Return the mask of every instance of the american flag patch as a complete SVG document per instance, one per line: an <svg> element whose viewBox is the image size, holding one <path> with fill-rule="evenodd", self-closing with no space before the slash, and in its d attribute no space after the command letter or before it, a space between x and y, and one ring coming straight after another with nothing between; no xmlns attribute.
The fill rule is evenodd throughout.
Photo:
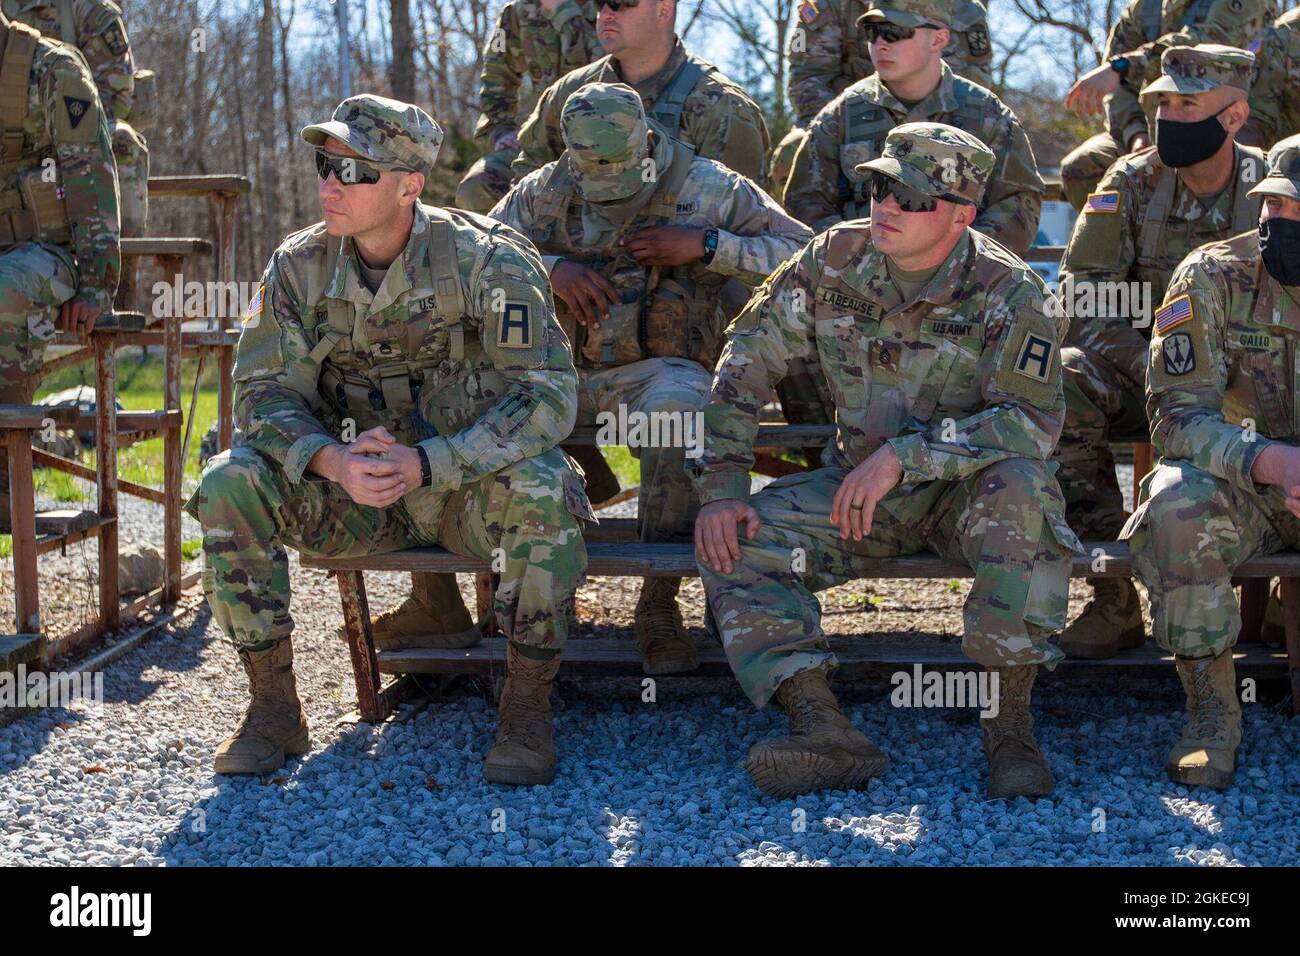
<svg viewBox="0 0 1300 956"><path fill-rule="evenodd" d="M1096 192L1089 195L1084 206L1084 212L1118 213L1119 209L1120 199L1118 191L1108 191L1106 192Z"/></svg>
<svg viewBox="0 0 1300 956"><path fill-rule="evenodd" d="M811 23L819 15L819 10L814 0L805 0L799 7L799 16L804 22Z"/></svg>
<svg viewBox="0 0 1300 956"><path fill-rule="evenodd" d="M264 284L260 284L258 289L245 312L243 319L243 324L247 325L256 326L262 312L265 288Z"/></svg>
<svg viewBox="0 0 1300 956"><path fill-rule="evenodd" d="M1184 294L1160 306L1155 315L1155 331L1159 334L1163 334L1169 330L1193 318L1195 312L1189 294Z"/></svg>

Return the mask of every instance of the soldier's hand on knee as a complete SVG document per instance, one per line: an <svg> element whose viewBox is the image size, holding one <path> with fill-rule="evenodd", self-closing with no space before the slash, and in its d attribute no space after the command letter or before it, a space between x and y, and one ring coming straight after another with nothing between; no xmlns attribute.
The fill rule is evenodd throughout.
<svg viewBox="0 0 1300 956"><path fill-rule="evenodd" d="M762 524L757 511L747 503L734 499L726 499L708 503L701 508L696 519L694 532L697 556L711 569L720 573L730 574L741 556L737 527L742 522L746 524L745 539L753 539L761 528Z"/></svg>
<svg viewBox="0 0 1300 956"><path fill-rule="evenodd" d="M76 296L63 303L60 309L60 326L63 331L80 335L85 335L91 332L101 312L101 309Z"/></svg>
<svg viewBox="0 0 1300 956"><path fill-rule="evenodd" d="M857 541L870 534L875 507L879 500L898 484L902 475L901 465L891 445L886 443L848 474L834 495L829 519L831 523L839 528L841 540L846 540L851 536Z"/></svg>
<svg viewBox="0 0 1300 956"><path fill-rule="evenodd" d="M704 239L706 230L698 228L662 226L641 229L620 241L640 266L679 266L699 261L705 254Z"/></svg>
<svg viewBox="0 0 1300 956"><path fill-rule="evenodd" d="M1274 442L1264 447L1254 459L1250 472L1250 479L1257 484L1278 486L1286 494L1285 505L1292 514L1300 519L1300 448L1280 442Z"/></svg>
<svg viewBox="0 0 1300 956"><path fill-rule="evenodd" d="M599 329L600 320L609 317L609 306L620 301L619 293L612 283L597 271L570 260L562 260L551 270L550 279L555 295L565 302L580 323Z"/></svg>

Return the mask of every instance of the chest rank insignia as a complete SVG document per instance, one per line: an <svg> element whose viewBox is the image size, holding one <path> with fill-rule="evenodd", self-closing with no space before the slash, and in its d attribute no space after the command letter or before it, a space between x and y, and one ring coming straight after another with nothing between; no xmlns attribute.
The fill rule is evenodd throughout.
<svg viewBox="0 0 1300 956"><path fill-rule="evenodd" d="M506 302L499 327L497 345L506 348L530 348L532 344L531 334L530 311L528 304Z"/></svg>
<svg viewBox="0 0 1300 956"><path fill-rule="evenodd" d="M1188 374L1195 369L1195 354L1191 338L1187 333L1179 332L1168 336L1163 339L1161 347L1165 372L1172 376L1180 376Z"/></svg>

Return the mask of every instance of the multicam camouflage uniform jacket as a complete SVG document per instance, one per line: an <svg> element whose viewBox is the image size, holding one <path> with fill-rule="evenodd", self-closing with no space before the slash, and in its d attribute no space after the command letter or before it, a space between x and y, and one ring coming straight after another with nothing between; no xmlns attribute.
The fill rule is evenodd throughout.
<svg viewBox="0 0 1300 956"><path fill-rule="evenodd" d="M1295 384L1300 361L1300 304L1291 290L1269 277L1260 258L1258 229L1222 241L1200 247L1178 266L1157 319L1151 347L1147 405L1153 445L1162 458L1183 460L1254 495L1258 490L1249 476L1256 456L1273 440L1294 443L1300 434L1300 391Z"/></svg>
<svg viewBox="0 0 1300 956"><path fill-rule="evenodd" d="M479 94L481 113L474 135L490 150L499 137L518 130L533 109L542 92L566 73L587 64L603 53L595 37L596 3L592 0L563 0L552 14L548 14L537 0L511 0L500 11L496 28L484 49Z"/></svg>
<svg viewBox="0 0 1300 956"><path fill-rule="evenodd" d="M758 415L792 358L817 353L835 401L837 430L831 463L851 469L889 440L903 465L903 483L961 479L1006 458L1047 459L1060 433L1065 412L1059 348L1065 320L1058 309L1048 307L1050 293L1031 270L994 241L970 229L913 302L903 303L888 274L885 256L872 245L868 222L840 224L820 235L772 276L733 324L717 370L705 416L706 434L702 458L688 463L703 503L724 498L747 499Z"/></svg>
<svg viewBox="0 0 1300 956"><path fill-rule="evenodd" d="M854 84L823 108L813 121L799 149L784 197L784 205L796 217L819 232L840 221L868 215L870 176L856 171L857 165L879 156L886 136L891 129L908 121L929 121L949 124L976 136L1000 158L989 182L974 227L993 237L1018 255L1025 255L1036 234L1045 186L1039 174L1031 145L1015 114L988 90L954 75L945 63L939 87L909 111L890 91L876 74Z"/></svg>
<svg viewBox="0 0 1300 956"><path fill-rule="evenodd" d="M345 418L353 418L357 433L382 424L404 442L418 441L429 455L435 489L451 489L550 448L571 430L576 414L576 376L567 339L556 323L546 274L531 245L510 228L473 214L416 204L411 239L373 297L361 282L352 239L329 238L321 223L289 236L271 257L259 300L245 319L235 367L235 412L246 443L283 467L290 481L300 480L311 457L338 438ZM414 417L418 403L427 422Z"/></svg>
<svg viewBox="0 0 1300 956"><path fill-rule="evenodd" d="M1251 87L1250 105L1251 113L1241 137L1246 141L1267 148L1277 141L1300 130L1300 9L1294 9L1282 16L1264 32L1256 57L1257 74Z"/></svg>
<svg viewBox="0 0 1300 956"><path fill-rule="evenodd" d="M792 33L789 54L789 98L799 125L806 127L820 109L851 84L874 73L866 32L856 21L873 5L869 0L805 0L798 8L799 21ZM944 59L955 73L986 87L992 86L991 67L993 50L988 31L987 12L977 0L959 0L951 32L951 41L944 52Z"/></svg>

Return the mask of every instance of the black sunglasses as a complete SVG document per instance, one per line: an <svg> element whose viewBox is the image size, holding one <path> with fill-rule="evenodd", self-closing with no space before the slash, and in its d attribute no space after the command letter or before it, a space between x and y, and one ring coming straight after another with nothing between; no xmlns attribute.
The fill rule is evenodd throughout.
<svg viewBox="0 0 1300 956"><path fill-rule="evenodd" d="M936 30L941 28L934 25L928 24L913 28L904 27L891 23L867 23L864 28L869 42L874 43L882 39L889 44L912 38L918 29Z"/></svg>
<svg viewBox="0 0 1300 956"><path fill-rule="evenodd" d="M626 8L635 8L638 4L640 0L602 0L598 5L598 9L601 7L607 7L612 11L617 13Z"/></svg>
<svg viewBox="0 0 1300 956"><path fill-rule="evenodd" d="M873 172L871 180L871 198L876 202L883 202L887 196L893 196L903 212L932 212L937 206L938 200L880 172Z"/></svg>
<svg viewBox="0 0 1300 956"><path fill-rule="evenodd" d="M396 164L388 164L365 160L354 157L336 155L317 149L315 155L316 168L320 179L327 179L331 171L341 185L372 184L379 182L383 170L413 171Z"/></svg>

